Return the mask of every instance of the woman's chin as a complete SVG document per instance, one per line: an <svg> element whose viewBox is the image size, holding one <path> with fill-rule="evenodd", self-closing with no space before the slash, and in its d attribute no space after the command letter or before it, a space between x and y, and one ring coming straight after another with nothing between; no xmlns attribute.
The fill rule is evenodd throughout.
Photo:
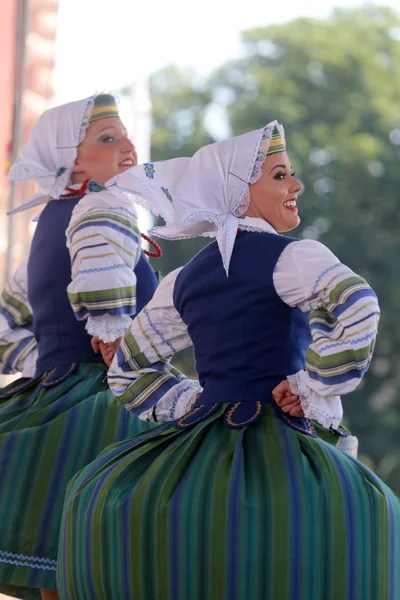
<svg viewBox="0 0 400 600"><path fill-rule="evenodd" d="M301 221L301 220L298 214L296 213L285 219L285 221L275 230L279 233L283 233L291 231L296 228L297 228Z"/></svg>
<svg viewBox="0 0 400 600"><path fill-rule="evenodd" d="M298 227L301 221L301 220L298 214L296 214L295 218L293 220L294 222L291 228L292 229L294 229Z"/></svg>

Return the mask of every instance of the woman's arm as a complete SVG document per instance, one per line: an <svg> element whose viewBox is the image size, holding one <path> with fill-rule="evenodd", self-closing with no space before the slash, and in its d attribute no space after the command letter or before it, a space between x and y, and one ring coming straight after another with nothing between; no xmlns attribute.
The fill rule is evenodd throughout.
<svg viewBox="0 0 400 600"><path fill-rule="evenodd" d="M136 212L131 202L106 190L101 192L88 194L76 206L66 233L71 259L71 272L72 280L67 290L71 305L78 320L86 320L86 329L91 336L97 336L105 342L111 342L122 336L130 325L132 316L136 314L136 276L134 270L141 255L140 234L138 229Z"/></svg>
<svg viewBox="0 0 400 600"><path fill-rule="evenodd" d="M27 294L27 261L23 261L17 270L14 276L6 285L0 297L0 373L7 374L22 372L24 377L32 377L35 373L37 357L37 344L32 331L32 313Z"/></svg>
<svg viewBox="0 0 400 600"><path fill-rule="evenodd" d="M191 342L186 326L181 319L173 304L173 290L180 268L168 275L160 284L153 298L135 319L120 344L109 371L108 380L110 388L119 401L129 410L141 418L148 420L174 420L187 412L201 388L198 382L189 379L168 363L175 353L190 346Z"/></svg>
<svg viewBox="0 0 400 600"><path fill-rule="evenodd" d="M316 419L326 427L338 425L342 417L342 409L339 395L349 393L356 388L369 367L374 349L380 312L377 297L367 282L338 260L324 245L312 240L303 240L289 245L282 254L276 266L274 274L274 283L277 292L286 303L293 307L297 306L304 312L309 313L309 322L312 340L306 355L306 370L288 377L293 392L300 395L305 416Z"/></svg>

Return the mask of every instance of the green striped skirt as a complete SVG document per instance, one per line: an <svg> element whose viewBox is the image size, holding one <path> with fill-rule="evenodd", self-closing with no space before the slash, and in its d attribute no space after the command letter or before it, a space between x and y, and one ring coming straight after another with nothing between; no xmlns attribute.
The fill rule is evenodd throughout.
<svg viewBox="0 0 400 600"><path fill-rule="evenodd" d="M181 431L171 423L110 447L70 482L61 525L58 567L58 594L64 600L400 600L400 501L388 487L363 465L337 448L338 436L317 426L318 437L313 438L294 430L278 417L273 406L265 406L265 414L256 422L240 429L229 429L224 422L225 405L193 427Z"/></svg>
<svg viewBox="0 0 400 600"><path fill-rule="evenodd" d="M107 386L105 379L106 371L105 366L94 364L81 364L67 376L51 384L48 376L29 383L18 393L19 381L0 391L0 590L24 598L38 598L37 588L55 589L58 541L61 516L67 485L70 479L93 460L109 445L149 429L150 425L137 419L116 401Z"/></svg>

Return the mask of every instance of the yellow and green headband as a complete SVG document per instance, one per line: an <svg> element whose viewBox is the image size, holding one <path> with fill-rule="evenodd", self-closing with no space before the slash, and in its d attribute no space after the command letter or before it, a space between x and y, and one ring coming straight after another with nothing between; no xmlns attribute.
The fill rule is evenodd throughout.
<svg viewBox="0 0 400 600"><path fill-rule="evenodd" d="M89 123L108 117L119 117L118 109L116 103L115 97L110 94L101 94L96 97L94 101L94 105L89 118Z"/></svg>
<svg viewBox="0 0 400 600"><path fill-rule="evenodd" d="M286 143L284 138L275 126L275 128L273 132L272 137L269 143L269 146L267 151L267 155L276 154L274 153L282 152L286 150Z"/></svg>

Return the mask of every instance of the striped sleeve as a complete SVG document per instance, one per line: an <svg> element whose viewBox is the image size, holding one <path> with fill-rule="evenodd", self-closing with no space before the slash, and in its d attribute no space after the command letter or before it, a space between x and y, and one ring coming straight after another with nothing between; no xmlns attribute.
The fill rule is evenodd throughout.
<svg viewBox="0 0 400 600"><path fill-rule="evenodd" d="M292 263L286 265L286 269L291 269L291 284L292 290L291 305L297 306L303 311L309 313L309 323L312 339L306 355L306 370L288 378L291 383L292 390L300 393L306 416L316 419L325 426L329 425L337 426L342 416L342 410L339 395L349 393L355 389L369 368L374 349L380 313L378 301L375 293L366 281L343 264L324 246L317 241L305 240L291 245L285 257Z"/></svg>
<svg viewBox="0 0 400 600"><path fill-rule="evenodd" d="M185 414L201 388L198 382L189 379L169 364L169 360L177 352L191 345L191 341L186 328L174 306L172 296L175 280L180 268L167 276L160 284L152 300L136 317L120 344L108 374L108 383L114 395L127 409L142 419L162 421L173 420Z"/></svg>
<svg viewBox="0 0 400 600"><path fill-rule="evenodd" d="M90 335L96 335L106 342L113 341L124 334L130 324L131 318L136 312L136 276L134 270L140 257L140 234L137 224L137 217L133 204L123 196L104 191L86 195L74 209L66 234L68 247L70 252L72 281L68 287L68 296L77 320L87 320L86 329Z"/></svg>
<svg viewBox="0 0 400 600"><path fill-rule="evenodd" d="M376 295L365 279L352 273L346 266L339 265L335 274L324 275L322 298L316 302L312 302L313 307L309 316L309 320L313 341L308 350L306 358L306 366L310 379L325 386L336 386L337 391L343 393L353 390L369 368L373 353L378 326L379 314L379 307Z"/></svg>
<svg viewBox="0 0 400 600"><path fill-rule="evenodd" d="M37 357L37 344L32 331L32 313L27 296L27 261L23 261L13 277L7 284L0 297L0 374L13 374L21 371L27 377L33 376L35 370Z"/></svg>

